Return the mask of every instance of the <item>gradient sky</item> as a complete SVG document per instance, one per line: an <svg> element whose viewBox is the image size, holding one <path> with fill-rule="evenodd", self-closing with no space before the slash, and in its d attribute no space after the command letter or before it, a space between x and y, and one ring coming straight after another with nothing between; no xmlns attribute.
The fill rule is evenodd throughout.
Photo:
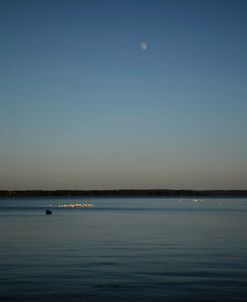
<svg viewBox="0 0 247 302"><path fill-rule="evenodd" d="M103 0L57 0L0 0L0 189L90 189L135 188L247 189L247 1L199 0L192 1L162 0ZM146 42L149 48L141 47L141 42Z"/></svg>

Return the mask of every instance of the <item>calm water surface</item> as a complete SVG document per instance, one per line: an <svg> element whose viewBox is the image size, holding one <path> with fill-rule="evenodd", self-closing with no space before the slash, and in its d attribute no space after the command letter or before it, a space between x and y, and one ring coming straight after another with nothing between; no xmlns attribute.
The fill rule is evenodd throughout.
<svg viewBox="0 0 247 302"><path fill-rule="evenodd" d="M247 199L205 199L195 202L191 199L147 198L96 198L89 201L95 204L95 209L62 209L57 207L59 203L85 202L85 199L71 198L47 198L33 199L19 198L17 199L0 199L0 301L7 301L169 301L247 301ZM45 216L45 209L49 208L50 203L53 215Z"/></svg>

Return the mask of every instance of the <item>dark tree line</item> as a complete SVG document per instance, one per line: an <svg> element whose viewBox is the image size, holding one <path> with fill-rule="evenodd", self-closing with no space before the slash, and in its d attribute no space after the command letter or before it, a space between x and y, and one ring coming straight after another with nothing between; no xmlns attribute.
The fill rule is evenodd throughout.
<svg viewBox="0 0 247 302"><path fill-rule="evenodd" d="M137 190L139 189L128 190L124 189L124 190L118 189L120 190L10 190L0 190L0 197L39 197L45 196L49 197L64 196L86 196L90 197L97 196L118 196L122 197L127 196L149 196L180 197L241 197L247 197L247 190L177 190L161 189L157 189Z"/></svg>

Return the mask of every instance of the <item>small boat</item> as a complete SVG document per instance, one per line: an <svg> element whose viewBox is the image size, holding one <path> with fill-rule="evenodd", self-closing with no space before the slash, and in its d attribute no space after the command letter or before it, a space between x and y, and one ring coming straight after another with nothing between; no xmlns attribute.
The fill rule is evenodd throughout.
<svg viewBox="0 0 247 302"><path fill-rule="evenodd" d="M52 211L48 210L46 210L46 215L51 215L52 213Z"/></svg>

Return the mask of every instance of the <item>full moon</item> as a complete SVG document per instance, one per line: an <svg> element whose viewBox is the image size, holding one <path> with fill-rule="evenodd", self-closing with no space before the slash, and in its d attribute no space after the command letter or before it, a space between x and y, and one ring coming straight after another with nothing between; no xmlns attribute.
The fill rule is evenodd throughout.
<svg viewBox="0 0 247 302"><path fill-rule="evenodd" d="M140 44L140 48L143 50L147 50L148 46L147 42L141 42Z"/></svg>

